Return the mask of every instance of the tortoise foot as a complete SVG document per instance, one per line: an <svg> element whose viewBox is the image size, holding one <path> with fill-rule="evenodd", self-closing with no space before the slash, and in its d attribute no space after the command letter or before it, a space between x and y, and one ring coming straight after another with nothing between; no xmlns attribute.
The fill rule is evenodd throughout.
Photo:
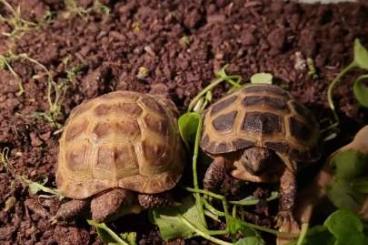
<svg viewBox="0 0 368 245"><path fill-rule="evenodd" d="M91 207L92 219L99 222L107 220L118 213L121 207L126 205L127 206L131 205L134 201L134 194L129 191L121 189L114 189L97 196L92 199L91 203Z"/></svg>

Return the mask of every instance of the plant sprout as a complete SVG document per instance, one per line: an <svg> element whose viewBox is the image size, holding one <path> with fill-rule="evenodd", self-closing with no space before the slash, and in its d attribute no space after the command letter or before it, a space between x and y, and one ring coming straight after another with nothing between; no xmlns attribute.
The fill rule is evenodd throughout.
<svg viewBox="0 0 368 245"><path fill-rule="evenodd" d="M359 39L356 39L354 43L354 57L353 61L344 68L341 71L336 77L330 84L328 88L327 95L329 106L333 113L336 122L336 126L338 126L340 121L336 111L335 105L333 99L333 94L334 90L337 85L347 73L354 69L358 68L362 70L368 71L368 50L363 47ZM361 106L368 107L368 88L363 82L368 79L368 74L360 76L355 82L354 81L353 90L355 97Z"/></svg>
<svg viewBox="0 0 368 245"><path fill-rule="evenodd" d="M0 15L0 22L6 23L8 25L12 28L12 31L8 33L9 32L3 32L2 35L9 37L18 37L23 33L28 31L32 28L36 27L40 24L37 23L25 20L21 17L21 10L19 5L16 9L11 6L6 0L0 0L0 3L5 6L5 7L10 13L10 17L6 18Z"/></svg>
<svg viewBox="0 0 368 245"><path fill-rule="evenodd" d="M13 166L10 164L9 159L9 152L10 152L9 148L5 147L3 149L0 154L0 164L4 166L5 170L15 179L19 181L21 183L28 188L31 194L36 194L41 191L46 193L51 194L51 196L57 196L59 200L63 199L63 197L56 189L47 187L45 185L47 181L47 179L44 180L43 183L35 182L22 175L18 174ZM46 196L50 197L50 195Z"/></svg>
<svg viewBox="0 0 368 245"><path fill-rule="evenodd" d="M24 94L24 88L22 79L20 77L14 70L10 64L10 63L15 57L10 54L1 55L0 53L0 69L5 69L9 71L14 77L17 81L18 83L19 91L17 92L17 96L20 96Z"/></svg>
<svg viewBox="0 0 368 245"><path fill-rule="evenodd" d="M80 6L78 4L75 0L64 0L64 4L66 8L67 12L73 15L76 15L84 19L86 19L92 11L108 15L110 14L110 10L107 6L102 4L99 0L95 0L90 8L87 8L87 9Z"/></svg>

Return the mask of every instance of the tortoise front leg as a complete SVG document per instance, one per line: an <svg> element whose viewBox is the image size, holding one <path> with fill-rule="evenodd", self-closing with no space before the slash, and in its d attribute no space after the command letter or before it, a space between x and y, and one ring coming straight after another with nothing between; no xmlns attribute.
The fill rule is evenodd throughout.
<svg viewBox="0 0 368 245"><path fill-rule="evenodd" d="M297 186L295 172L291 170L286 166L285 169L281 177L280 182L280 196L279 211L277 217L277 222L276 226L279 227L279 231L283 232L292 233L298 233L300 230L298 223L295 220L293 213L295 204L296 194L296 190ZM277 244L283 244L282 242Z"/></svg>
<svg viewBox="0 0 368 245"><path fill-rule="evenodd" d="M93 198L91 202L91 207L92 219L100 222L105 221L113 217L118 217L118 215L122 213L120 209L127 208L133 205L136 197L133 192L118 188L117 189L113 189L103 193Z"/></svg>
<svg viewBox="0 0 368 245"><path fill-rule="evenodd" d="M138 202L141 207L145 209L154 208L160 207L171 206L174 204L174 201L172 197L169 192L163 192L165 193L151 194L141 194L143 193L138 194Z"/></svg>
<svg viewBox="0 0 368 245"><path fill-rule="evenodd" d="M214 190L218 189L221 185L225 178L226 173L225 160L224 158L219 156L220 157L215 157L213 161L208 168L205 174L203 181L203 185L204 189L209 190Z"/></svg>

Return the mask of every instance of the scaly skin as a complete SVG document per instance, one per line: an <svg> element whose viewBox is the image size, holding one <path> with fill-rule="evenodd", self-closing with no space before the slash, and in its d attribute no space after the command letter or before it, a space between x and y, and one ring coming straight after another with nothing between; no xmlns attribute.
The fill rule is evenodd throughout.
<svg viewBox="0 0 368 245"><path fill-rule="evenodd" d="M294 211L296 195L296 182L295 173L286 167L281 177L280 182L280 197L279 210L278 214L276 218L276 225L279 229L280 232L284 232L290 234L298 234L300 231L300 226L296 221L294 215ZM277 241L277 245L284 245L289 243L290 241L289 239L285 239L278 237Z"/></svg>
<svg viewBox="0 0 368 245"><path fill-rule="evenodd" d="M127 213L137 213L144 209L173 205L174 201L173 200L168 192L155 194L138 194L131 191L119 188L115 188L99 194L91 199L79 200L71 200L61 205L55 217L56 220L68 220L83 215L83 213L89 210L89 204L93 220L101 222L115 219Z"/></svg>
<svg viewBox="0 0 368 245"><path fill-rule="evenodd" d="M204 189L209 190L214 190L218 189L221 185L225 177L226 171L225 163L225 159L223 157L219 156L215 157L213 161L208 168L206 172L204 177L203 182Z"/></svg>

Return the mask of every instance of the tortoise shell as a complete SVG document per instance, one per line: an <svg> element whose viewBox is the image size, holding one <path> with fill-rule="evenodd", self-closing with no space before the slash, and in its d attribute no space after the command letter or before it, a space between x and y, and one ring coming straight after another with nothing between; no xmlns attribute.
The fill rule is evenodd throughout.
<svg viewBox="0 0 368 245"><path fill-rule="evenodd" d="M181 177L184 163L184 152L177 125L177 112L174 104L170 101L160 97L135 92L120 91L109 93L85 102L73 109L61 137L60 141L56 179L57 186L61 193L70 198L83 199L110 188L119 187L142 193L159 193L173 188Z"/></svg>
<svg viewBox="0 0 368 245"><path fill-rule="evenodd" d="M307 108L293 99L289 93L276 85L264 84L251 84L225 97L213 104L206 110L204 118L204 127L201 142L201 148L206 152L212 155L219 154L228 153L255 146L268 148L276 152L282 159L307 162L312 161L319 157L315 150L319 137L319 127L317 121Z"/></svg>

